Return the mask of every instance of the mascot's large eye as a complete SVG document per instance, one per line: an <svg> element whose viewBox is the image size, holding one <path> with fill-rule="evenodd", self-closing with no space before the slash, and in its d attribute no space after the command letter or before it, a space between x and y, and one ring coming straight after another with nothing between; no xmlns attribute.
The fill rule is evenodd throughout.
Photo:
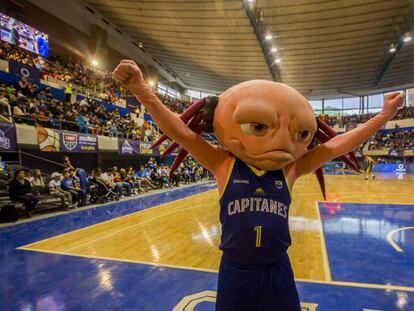
<svg viewBox="0 0 414 311"><path fill-rule="evenodd" d="M308 130L304 130L296 133L296 140L300 143L306 142L306 141L310 139L311 135L311 132Z"/></svg>
<svg viewBox="0 0 414 311"><path fill-rule="evenodd" d="M258 136L262 136L266 134L269 130L269 127L266 125L258 123L250 122L252 123L247 123L241 124L241 129L245 134Z"/></svg>

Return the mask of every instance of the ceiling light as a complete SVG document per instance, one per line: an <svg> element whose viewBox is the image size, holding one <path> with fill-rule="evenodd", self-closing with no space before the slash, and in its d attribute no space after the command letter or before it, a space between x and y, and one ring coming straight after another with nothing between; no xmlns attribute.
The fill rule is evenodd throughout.
<svg viewBox="0 0 414 311"><path fill-rule="evenodd" d="M404 42L408 42L412 40L412 38L410 34L408 33L406 33L403 39Z"/></svg>
<svg viewBox="0 0 414 311"><path fill-rule="evenodd" d="M271 33L267 33L265 37L266 40L271 40L273 37Z"/></svg>
<svg viewBox="0 0 414 311"><path fill-rule="evenodd" d="M97 66L98 65L98 61L95 59L94 58L91 62L93 66Z"/></svg>
<svg viewBox="0 0 414 311"><path fill-rule="evenodd" d="M278 57L275 61L275 63L280 63L281 61L280 57L279 59Z"/></svg>
<svg viewBox="0 0 414 311"><path fill-rule="evenodd" d="M392 53L396 52L396 48L395 48L394 44L391 44L390 49L389 47L389 52Z"/></svg>
<svg viewBox="0 0 414 311"><path fill-rule="evenodd" d="M271 50L272 53L275 53L279 50L275 47L272 47Z"/></svg>
<svg viewBox="0 0 414 311"><path fill-rule="evenodd" d="M155 84L153 80L149 80L149 82L148 82L151 87L153 87Z"/></svg>

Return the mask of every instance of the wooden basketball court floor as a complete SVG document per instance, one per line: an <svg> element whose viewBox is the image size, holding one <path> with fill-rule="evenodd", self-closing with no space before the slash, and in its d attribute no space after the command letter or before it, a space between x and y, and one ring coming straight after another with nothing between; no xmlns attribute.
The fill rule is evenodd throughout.
<svg viewBox="0 0 414 311"><path fill-rule="evenodd" d="M104 206L17 225L0 228L3 264L0 268L0 310L214 310L215 292L220 254L218 247L220 236L218 193L213 185L200 185ZM375 181L367 181L358 175L326 176L328 199L324 203L315 176L308 175L298 180L294 188L289 220L292 243L289 253L297 282L303 310L331 311L336 310L414 310L414 175L378 174Z"/></svg>

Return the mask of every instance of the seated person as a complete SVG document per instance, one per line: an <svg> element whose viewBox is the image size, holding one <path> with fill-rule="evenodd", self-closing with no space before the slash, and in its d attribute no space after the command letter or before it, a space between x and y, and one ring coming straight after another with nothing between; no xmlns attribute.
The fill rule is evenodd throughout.
<svg viewBox="0 0 414 311"><path fill-rule="evenodd" d="M108 170L104 173L101 176L107 186L111 188L114 192L118 194L118 196L123 197L123 188L122 184L114 181L114 178L115 168L111 167L113 168L108 168Z"/></svg>
<svg viewBox="0 0 414 311"><path fill-rule="evenodd" d="M86 204L86 191L77 186L75 180L70 176L70 172L68 168L63 171L63 179L61 182L61 188L65 191L67 191L71 193L72 197L72 202L78 202L81 206L85 206Z"/></svg>
<svg viewBox="0 0 414 311"><path fill-rule="evenodd" d="M49 189L49 193L54 196L61 198L62 204L65 207L72 208L76 208L77 206L77 202L72 203L72 194L68 191L63 190L61 187L61 179L62 175L59 173L55 172L51 174L51 178L52 178L48 185Z"/></svg>
<svg viewBox="0 0 414 311"><path fill-rule="evenodd" d="M140 170L136 171L135 174L136 178L142 183L140 184L149 187L153 188L151 189L156 189L157 187L153 184L151 183L150 178L150 174L148 170L149 169L146 169L144 165L140 165Z"/></svg>
<svg viewBox="0 0 414 311"><path fill-rule="evenodd" d="M133 185L126 180L127 178L126 172L125 169L120 168L119 172L117 171L114 176L114 182L119 183L122 185L124 192L127 196L129 196L133 193L132 192Z"/></svg>
<svg viewBox="0 0 414 311"><path fill-rule="evenodd" d="M32 188L29 181L25 179L24 170L20 169L15 172L14 178L9 184L9 195L10 199L14 202L20 202L24 204L27 217L32 217L32 212L36 206L39 200L32 192Z"/></svg>
<svg viewBox="0 0 414 311"><path fill-rule="evenodd" d="M29 180L31 184L32 187L45 187L45 184L43 178L39 169L34 169L33 172L32 176Z"/></svg>

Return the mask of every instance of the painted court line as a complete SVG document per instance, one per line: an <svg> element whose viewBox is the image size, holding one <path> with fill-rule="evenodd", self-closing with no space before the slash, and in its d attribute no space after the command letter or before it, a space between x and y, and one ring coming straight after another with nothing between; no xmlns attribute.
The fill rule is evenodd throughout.
<svg viewBox="0 0 414 311"><path fill-rule="evenodd" d="M386 236L387 240L392 247L398 252L403 252L403 251L393 240L392 236L396 233L401 231L410 230L414 229L414 225L413 227L405 227L392 230L393 231L388 232Z"/></svg>
<svg viewBox="0 0 414 311"><path fill-rule="evenodd" d="M332 281L331 271L327 251L326 244L324 236L323 228L319 209L319 202L315 202L316 206L316 211L319 225L320 235L320 243L323 261L324 265L324 269L325 279L328 281Z"/></svg>

